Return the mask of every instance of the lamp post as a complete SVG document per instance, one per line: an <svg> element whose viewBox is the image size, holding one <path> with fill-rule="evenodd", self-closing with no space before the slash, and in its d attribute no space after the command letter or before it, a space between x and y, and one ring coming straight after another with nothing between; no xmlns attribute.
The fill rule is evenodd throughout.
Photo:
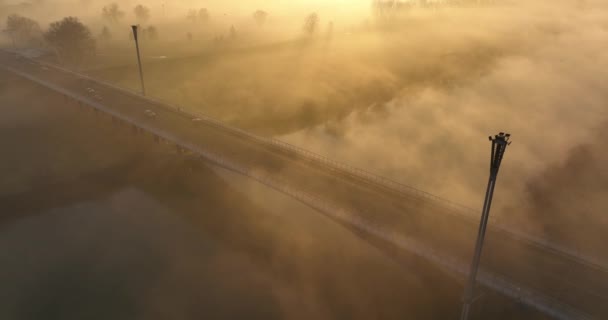
<svg viewBox="0 0 608 320"><path fill-rule="evenodd" d="M507 147L512 142L509 142L510 134L501 133L493 137L489 137L491 144L490 174L482 213L473 259L471 265L468 282L465 287L461 320L468 320L470 308L473 301L474 289L476 282L476 278L479 266L488 219L497 177L502 160Z"/></svg>
<svg viewBox="0 0 608 320"><path fill-rule="evenodd" d="M142 94L144 96L146 95L142 67L140 56L140 53L138 41L138 26L136 25L132 25L132 28L135 42L136 46L136 50L138 63L140 79Z"/></svg>

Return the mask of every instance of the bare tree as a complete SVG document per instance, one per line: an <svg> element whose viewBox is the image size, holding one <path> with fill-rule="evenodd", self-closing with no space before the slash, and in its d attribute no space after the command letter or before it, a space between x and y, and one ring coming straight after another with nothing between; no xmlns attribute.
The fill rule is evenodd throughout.
<svg viewBox="0 0 608 320"><path fill-rule="evenodd" d="M317 13L311 13L311 14L307 16L304 23L303 30L306 35L311 36L315 34L318 28L319 23L320 21L319 17Z"/></svg>
<svg viewBox="0 0 608 320"><path fill-rule="evenodd" d="M150 16L150 9L147 7L140 4L138 4L134 9L134 13L138 22L143 23L149 20Z"/></svg>
<svg viewBox="0 0 608 320"><path fill-rule="evenodd" d="M112 3L102 8L102 16L106 19L111 22L116 23L125 16L124 12L120 10L120 8L117 3Z"/></svg>
<svg viewBox="0 0 608 320"><path fill-rule="evenodd" d="M40 27L38 23L32 19L15 14L7 16L6 26L8 31L13 35L15 41L24 44L29 44L36 40L40 39L42 32Z"/></svg>
<svg viewBox="0 0 608 320"><path fill-rule="evenodd" d="M88 55L93 53L95 50L95 42L89 29L75 17L67 17L59 21L51 23L50 27L44 34L44 38L56 51L64 61L79 62Z"/></svg>
<svg viewBox="0 0 608 320"><path fill-rule="evenodd" d="M268 14L266 11L260 10L258 10L254 12L253 17L258 26L263 26L267 20Z"/></svg>

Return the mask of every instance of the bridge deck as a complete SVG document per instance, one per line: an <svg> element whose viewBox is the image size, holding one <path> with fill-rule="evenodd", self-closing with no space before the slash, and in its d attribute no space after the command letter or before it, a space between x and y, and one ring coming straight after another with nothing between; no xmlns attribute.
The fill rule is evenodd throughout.
<svg viewBox="0 0 608 320"><path fill-rule="evenodd" d="M446 214L446 208L420 198L395 192L382 186L345 172L326 167L319 163L305 159L292 152L274 146L257 143L246 137L205 123L195 123L184 114L160 107L146 100L106 86L86 81L72 74L41 66L26 60L17 60L11 55L0 53L0 63L83 96L91 96L87 90L90 86L102 99L100 103L113 110L147 125L168 132L180 139L230 159L241 166L289 183L310 194L321 195L327 200L350 210L378 227L394 230L424 243L438 251L468 262L472 253L478 226L469 220L452 214ZM489 230L482 260L482 268L558 300L594 317L608 318L608 274L599 269L530 243L519 241L507 233L497 230ZM152 110L158 115L151 119L143 112L148 109Z"/></svg>

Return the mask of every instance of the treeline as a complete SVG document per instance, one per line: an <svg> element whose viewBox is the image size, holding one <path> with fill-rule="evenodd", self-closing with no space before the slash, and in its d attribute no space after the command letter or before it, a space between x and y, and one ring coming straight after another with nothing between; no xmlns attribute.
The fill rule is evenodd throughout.
<svg viewBox="0 0 608 320"><path fill-rule="evenodd" d="M153 14L152 9L140 4L134 6L132 10L134 20L126 19L127 15L118 3L111 3L102 7L100 11L100 17L103 23L98 33L94 34L89 27L84 24L76 17L66 17L58 21L52 22L45 31L38 22L30 18L15 14L7 17L5 31L9 33L15 46L24 47L44 47L52 50L60 60L66 63L78 63L95 52L98 42L106 42L114 38L112 30L124 30L120 38L127 39L127 33L132 41L134 36L126 26L132 24L138 24L141 39L156 40L161 37L159 29L155 26L147 23L152 20ZM185 29L183 37L189 40L193 40L192 29L203 28L213 19L213 14L206 7L196 9L190 9L184 12L183 21L191 27ZM318 14L313 12L305 16L302 26L302 34L307 37L313 37L322 32L321 20ZM259 9L251 13L252 22L259 28L264 27L270 15L267 11ZM216 36L214 40L218 43L228 40L238 39L238 31L233 24L226 31L227 36ZM326 35L331 36L334 27L332 21L326 23Z"/></svg>
<svg viewBox="0 0 608 320"><path fill-rule="evenodd" d="M408 0L404 1L400 0L372 0L372 8L375 13L380 15L415 8L427 8L450 7L471 7L496 3L498 0Z"/></svg>
<svg viewBox="0 0 608 320"><path fill-rule="evenodd" d="M35 20L15 14L7 16L6 25L6 30L10 35L15 46L36 47L47 46L55 52L63 61L75 63L80 62L81 60L95 51L96 43L89 28L82 23L77 17L66 17L61 20L51 23L47 29L43 30Z"/></svg>

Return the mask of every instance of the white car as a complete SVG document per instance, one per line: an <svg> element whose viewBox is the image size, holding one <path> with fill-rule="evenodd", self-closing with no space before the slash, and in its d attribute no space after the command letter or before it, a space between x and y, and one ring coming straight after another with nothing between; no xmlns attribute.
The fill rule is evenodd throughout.
<svg viewBox="0 0 608 320"><path fill-rule="evenodd" d="M157 114L153 111L148 109L143 113L147 114L145 115L151 118L156 118Z"/></svg>

